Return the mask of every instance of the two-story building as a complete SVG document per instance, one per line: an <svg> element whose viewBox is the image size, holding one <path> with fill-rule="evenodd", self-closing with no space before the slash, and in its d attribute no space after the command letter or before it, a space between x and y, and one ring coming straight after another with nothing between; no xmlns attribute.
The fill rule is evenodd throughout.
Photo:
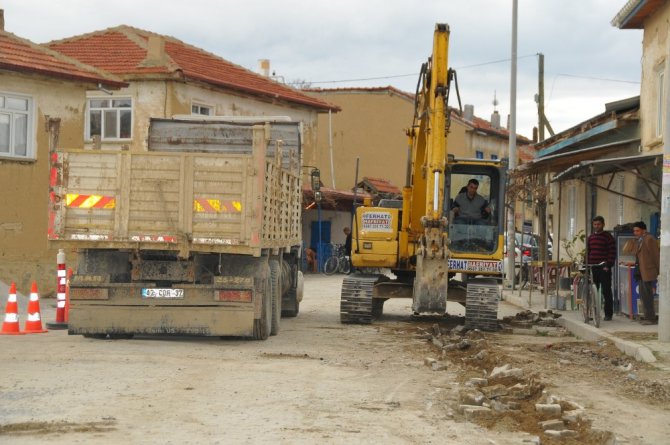
<svg viewBox="0 0 670 445"><path fill-rule="evenodd" d="M3 149L0 141L0 158L10 158L2 164L3 207L7 209L0 217L0 249L3 255L0 267L0 279L24 282L53 275L43 272L55 268L55 254L47 248L48 149L50 144L44 130L48 116L61 121L60 139L53 143L59 147L114 150L146 151L150 118L169 118L180 115L249 117L254 116L281 116L302 123L302 144L304 156L309 157L316 144L317 115L338 108L215 55L174 38L126 26L119 26L38 46L3 32L3 38L12 44L0 47L0 90L4 93L0 107L0 139L3 135L3 121L13 145ZM24 110L8 109L20 105Z"/></svg>
<svg viewBox="0 0 670 445"><path fill-rule="evenodd" d="M103 90L116 90L126 85L122 80L57 52L21 38L4 30L4 14L0 12L0 282L7 284L15 280L20 292L29 292L31 280L36 280L43 293L53 292L56 284L56 252L47 247L47 215L49 172L49 152L56 144L83 149L84 141L84 119L87 93Z"/></svg>

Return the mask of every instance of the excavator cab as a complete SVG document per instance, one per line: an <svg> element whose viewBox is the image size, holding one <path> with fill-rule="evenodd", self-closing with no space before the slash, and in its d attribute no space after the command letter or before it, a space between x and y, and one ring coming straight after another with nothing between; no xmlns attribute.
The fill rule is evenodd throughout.
<svg viewBox="0 0 670 445"><path fill-rule="evenodd" d="M449 247L453 259L501 259L503 250L504 218L505 214L499 203L504 203L505 165L499 161L487 161L457 160L453 159L448 163L445 178L445 202L443 206L443 212L448 222L447 230L450 242ZM488 270L492 265L486 265Z"/></svg>

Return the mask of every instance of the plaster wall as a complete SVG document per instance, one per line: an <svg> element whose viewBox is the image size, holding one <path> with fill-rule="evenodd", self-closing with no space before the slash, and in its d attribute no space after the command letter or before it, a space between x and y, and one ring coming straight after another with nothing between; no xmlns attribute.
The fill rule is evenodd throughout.
<svg viewBox="0 0 670 445"><path fill-rule="evenodd" d="M664 2L663 6L644 23L642 73L641 95L640 99L641 129L642 145L645 152L662 153L663 139L662 131L658 132L658 103L667 104L665 98L670 88L670 74L668 68L670 53L670 2ZM659 97L659 72L664 74L663 97ZM664 115L660 122L664 122ZM660 108L665 110L665 105Z"/></svg>
<svg viewBox="0 0 670 445"><path fill-rule="evenodd" d="M31 281L35 280L42 296L54 292L56 281L56 251L48 247L47 240L47 225L49 158L49 136L46 130L46 116L61 119L59 147L83 148L83 121L86 85L73 82L50 79L38 76L0 72L0 91L26 95L33 99L33 125L29 132L35 145L35 159L19 160L0 157L0 235L0 281L7 283L16 281L20 293L29 293Z"/></svg>
<svg viewBox="0 0 670 445"><path fill-rule="evenodd" d="M330 125L328 113L319 115L317 145L315 153L306 153L306 163L320 168L322 181L328 187L333 187L329 141L329 127L332 135L334 180L335 189L350 190L355 183L356 167L356 158L360 159L358 180L366 176L387 179L394 185L401 188L405 185L408 150L408 139L404 131L412 125L414 110L414 104L411 98L389 90L374 91L328 90L308 93L341 108L340 112L332 114ZM458 121L452 120L447 142L449 153L459 157L474 157L471 137L468 133L469 127Z"/></svg>
<svg viewBox="0 0 670 445"><path fill-rule="evenodd" d="M110 141L103 141L101 145L106 149L121 149L124 145L134 151L142 151L147 149L149 118L170 118L175 115L183 114L190 115L192 104L212 106L215 116L288 116L294 121L303 122L303 153L312 150L316 142L316 112L305 107L296 107L281 103L272 103L217 90L202 84L189 84L168 80L145 80L131 82L129 86L113 93L112 97L130 97L133 101L133 127L131 139ZM108 98L111 97L97 90L88 93L89 98L95 97ZM86 141L87 147L92 147L92 141Z"/></svg>

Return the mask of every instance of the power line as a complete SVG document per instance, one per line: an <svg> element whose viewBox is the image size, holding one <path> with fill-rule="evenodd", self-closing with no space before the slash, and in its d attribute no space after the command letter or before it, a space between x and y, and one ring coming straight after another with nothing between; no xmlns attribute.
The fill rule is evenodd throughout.
<svg viewBox="0 0 670 445"><path fill-rule="evenodd" d="M552 84L549 96L547 100L547 106L552 98L556 81L560 77L566 77L582 79L602 81L621 83L634 84L639 85L642 83L638 81L633 81L618 79L602 78L590 76L583 76L570 74L560 73L553 76Z"/></svg>
<svg viewBox="0 0 670 445"><path fill-rule="evenodd" d="M637 81L633 81L618 79L603 78L587 76L574 75L570 74L562 74L560 73L555 76L571 77L574 78L588 79L591 80L605 81L623 83L634 84L638 84L638 85L642 82Z"/></svg>
<svg viewBox="0 0 670 445"><path fill-rule="evenodd" d="M314 84L338 83L355 82L362 81L381 80L397 78L408 77L415 77L419 74L415 73L405 74L382 76L377 77L361 78L338 80L317 81L309 82L307 83ZM457 70L501 63L511 61L511 58L505 58L507 59L502 59L491 61L471 65L456 67ZM521 56L517 58L520 59L537 56L535 54L530 54L528 55Z"/></svg>

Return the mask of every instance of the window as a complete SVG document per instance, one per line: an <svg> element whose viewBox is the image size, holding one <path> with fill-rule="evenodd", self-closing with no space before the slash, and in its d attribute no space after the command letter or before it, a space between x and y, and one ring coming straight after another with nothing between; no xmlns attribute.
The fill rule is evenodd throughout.
<svg viewBox="0 0 670 445"><path fill-rule="evenodd" d="M491 154L491 160L496 160L498 159L498 155L494 154Z"/></svg>
<svg viewBox="0 0 670 445"><path fill-rule="evenodd" d="M484 153L481 151L477 150L476 152L475 150L475 155L476 159L484 159Z"/></svg>
<svg viewBox="0 0 670 445"><path fill-rule="evenodd" d="M0 156L20 158L34 158L34 149L32 140L29 136L32 132L33 101L30 97L6 93L0 93Z"/></svg>
<svg viewBox="0 0 670 445"><path fill-rule="evenodd" d="M658 70L656 74L657 78L656 113L656 122L655 137L662 137L663 133L664 101L664 66L661 66Z"/></svg>
<svg viewBox="0 0 670 445"><path fill-rule="evenodd" d="M101 140L128 139L132 138L132 100L129 98L92 98L88 100L88 121L86 138L90 139L94 136L100 136Z"/></svg>
<svg viewBox="0 0 670 445"><path fill-rule="evenodd" d="M195 115L199 115L212 116L213 114L213 107L206 105L199 104L193 103L192 106L192 114Z"/></svg>

